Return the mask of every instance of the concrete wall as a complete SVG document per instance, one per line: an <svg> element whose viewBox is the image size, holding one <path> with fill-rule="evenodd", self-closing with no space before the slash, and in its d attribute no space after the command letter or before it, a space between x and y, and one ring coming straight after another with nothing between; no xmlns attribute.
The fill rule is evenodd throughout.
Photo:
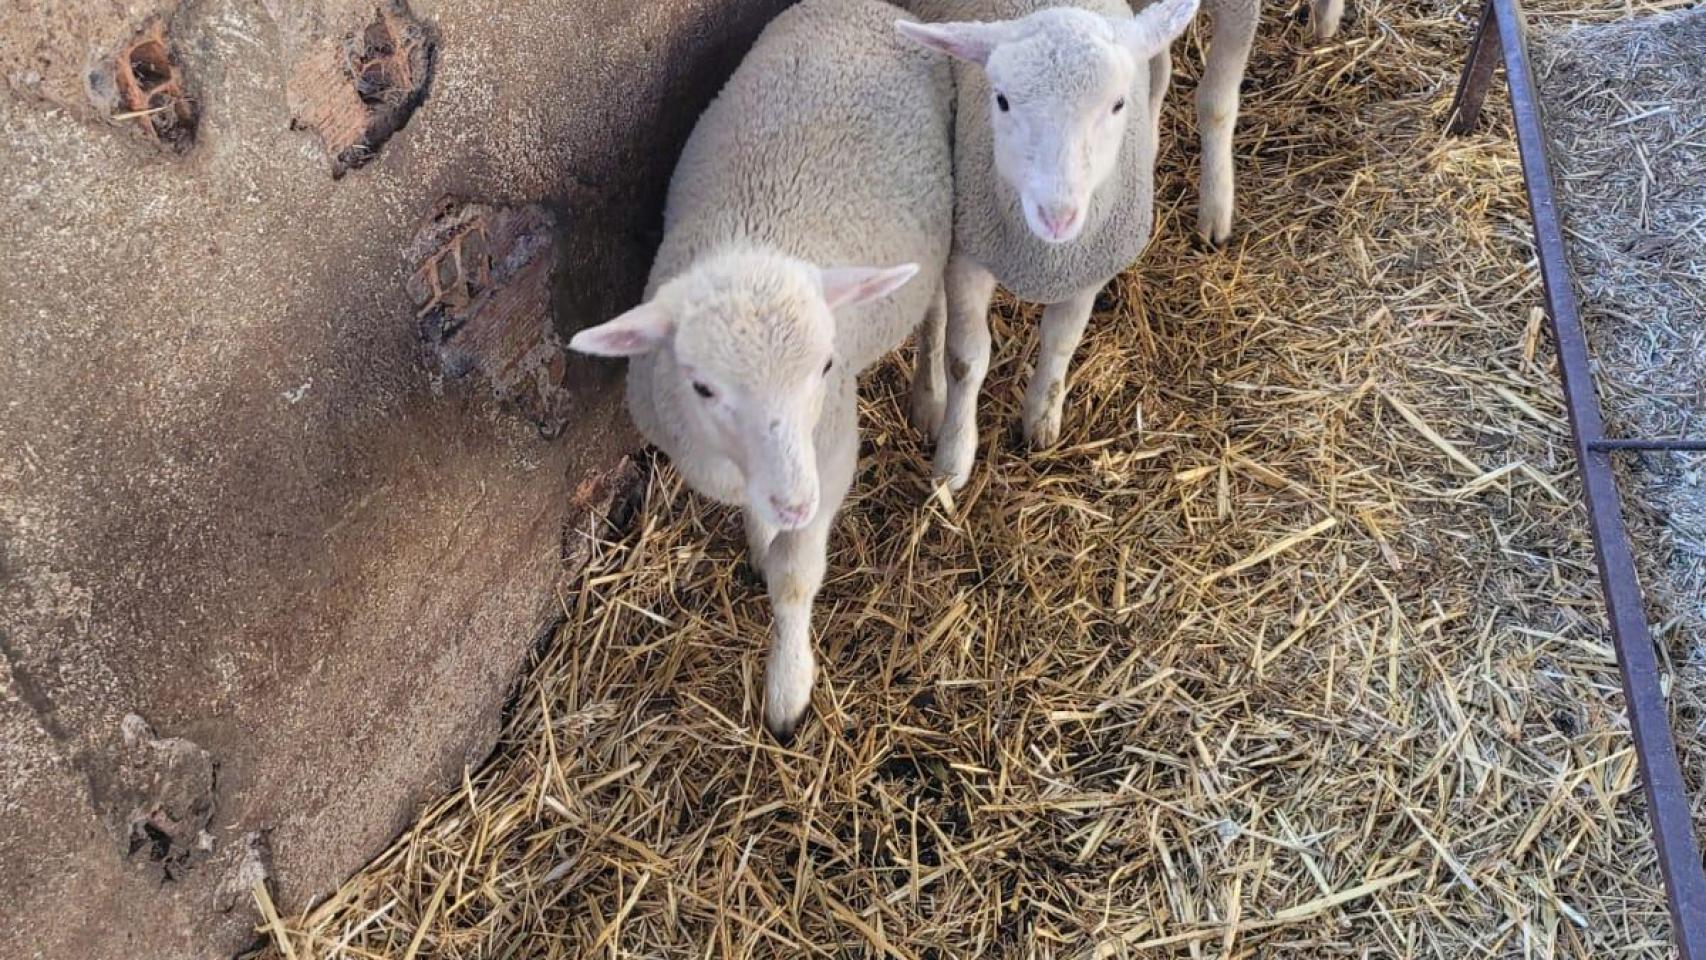
<svg viewBox="0 0 1706 960"><path fill-rule="evenodd" d="M553 323L565 334L632 304L644 282L669 169L693 119L782 0L444 0L413 5L437 47L424 100L389 141L336 180L325 131L304 130L306 78L377 16L371 3L150 2L25 0L0 13L0 65L11 93L0 94L0 313L9 342L0 353L0 958L226 957L249 941L256 918L247 888L264 875L287 912L325 894L391 839L418 807L491 749L503 700L570 573L574 539L614 482L599 483L636 442L620 412L617 368L553 358L567 429L552 441L477 380L455 381L425 362L408 280L411 242L446 194L498 205L542 202L556 221ZM130 44L157 24L172 51L170 90L148 62L136 65L146 117L133 117L113 79Z"/></svg>

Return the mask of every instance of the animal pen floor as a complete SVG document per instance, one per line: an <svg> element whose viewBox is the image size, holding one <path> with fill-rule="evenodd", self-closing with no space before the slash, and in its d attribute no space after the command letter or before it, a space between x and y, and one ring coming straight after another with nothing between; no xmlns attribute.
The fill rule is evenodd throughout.
<svg viewBox="0 0 1706 960"><path fill-rule="evenodd" d="M738 518L692 495L660 464L632 521L599 546L581 588L562 598L568 621L523 683L501 750L360 875L304 916L274 919L269 954L299 957L1358 957L1667 957L1667 925L1543 321L1514 146L1499 94L1485 133L1454 141L1440 133L1467 37L1469 5L1353 0L1341 40L1317 46L1289 9L1272 9L1253 58L1238 141L1241 222L1229 249L1206 253L1193 243L1195 41L1180 47L1163 148L1157 238L1145 260L1108 290L1074 373L1060 448L1033 456L1014 440L1036 312L997 305L997 360L984 397L984 454L970 487L951 505L929 493L927 451L906 423L902 363L883 366L865 389L865 455L851 506L838 524L816 622L823 667L812 714L791 749L770 743L756 717L769 610L744 561ZM1673 643L1673 688L1706 688L1706 668ZM1542 22L1620 16L1549 0L1531 11ZM1699 740L1683 746L1697 792L1706 763Z"/></svg>

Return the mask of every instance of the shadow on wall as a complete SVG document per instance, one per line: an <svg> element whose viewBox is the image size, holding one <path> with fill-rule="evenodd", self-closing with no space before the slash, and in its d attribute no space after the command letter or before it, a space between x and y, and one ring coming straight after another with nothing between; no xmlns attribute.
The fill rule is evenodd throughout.
<svg viewBox="0 0 1706 960"><path fill-rule="evenodd" d="M663 201L674 161L698 117L745 54L757 32L745 27L766 22L793 0L755 0L733 15L729 3L702 2L676 3L674 27L638 44L613 43L604 48L616 54L599 68L597 84L642 114L640 121L626 129L618 110L591 113L591 128L580 132L599 147L578 154L571 163L565 192L551 201L563 211L565 227L556 303L557 330L564 340L635 305L643 293L653 254L662 236ZM571 383L586 377L612 382L622 365L573 353L567 361ZM693 63L696 79L669 78L652 69L658 63ZM576 278L589 275L604 278L604 283L586 284ZM575 227L589 224L599 225L591 231Z"/></svg>

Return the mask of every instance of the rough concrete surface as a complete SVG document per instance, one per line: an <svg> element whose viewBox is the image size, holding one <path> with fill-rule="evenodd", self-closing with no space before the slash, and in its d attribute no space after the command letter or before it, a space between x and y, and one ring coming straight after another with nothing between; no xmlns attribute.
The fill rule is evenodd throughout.
<svg viewBox="0 0 1706 960"><path fill-rule="evenodd" d="M415 308L405 290L407 246L447 194L507 208L543 203L557 226L554 310L560 335L609 316L638 297L658 230L663 183L694 117L782 0L675 0L633 5L584 0L422 0L411 7L437 43L426 98L366 163L337 180L323 138L292 126L291 75L379 8L333 0L280 22L248 0L185 0L180 4L26 0L0 13L0 58L12 95L0 95L0 313L10 340L0 355L0 958L226 957L249 941L256 918L247 890L264 875L287 912L325 894L394 836L420 803L490 749L504 696L540 627L553 612L575 538L611 484L597 481L636 441L619 413L618 368L578 358L563 363L568 427L555 442L482 390L434 375L423 362ZM197 119L184 152L160 147L68 78L159 21ZM163 81L144 64L145 94Z"/></svg>

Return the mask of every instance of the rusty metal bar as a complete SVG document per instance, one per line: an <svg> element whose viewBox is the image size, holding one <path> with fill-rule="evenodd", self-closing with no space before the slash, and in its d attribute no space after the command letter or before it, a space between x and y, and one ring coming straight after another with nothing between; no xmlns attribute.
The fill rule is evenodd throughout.
<svg viewBox="0 0 1706 960"><path fill-rule="evenodd" d="M1469 132L1477 123L1482 105L1499 61L1500 34L1491 2L1483 6L1470 45L1451 110L1447 131L1450 135L1457 136Z"/></svg>
<svg viewBox="0 0 1706 960"><path fill-rule="evenodd" d="M1555 341L1592 536L1634 743L1645 789L1658 860L1665 885L1679 960L1706 960L1706 878L1667 713L1654 644L1647 623L1640 585L1621 513L1621 506L1610 454L1631 442L1605 439L1587 347L1570 276L1541 123L1540 108L1526 47L1525 24L1518 0L1487 0L1463 77L1452 129L1466 129L1473 121L1491 71L1484 48L1495 36L1504 62L1550 322Z"/></svg>
<svg viewBox="0 0 1706 960"><path fill-rule="evenodd" d="M1603 439L1590 442L1589 449L1596 451L1649 451L1672 452L1706 452L1706 439L1690 439L1684 438L1662 439Z"/></svg>

